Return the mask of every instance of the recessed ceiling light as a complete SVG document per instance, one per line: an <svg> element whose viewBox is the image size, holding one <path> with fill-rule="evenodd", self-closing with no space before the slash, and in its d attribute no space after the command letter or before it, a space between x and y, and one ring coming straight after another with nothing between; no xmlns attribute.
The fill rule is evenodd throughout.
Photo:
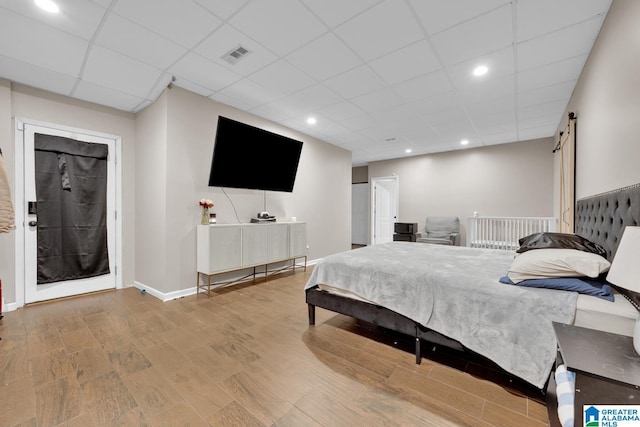
<svg viewBox="0 0 640 427"><path fill-rule="evenodd" d="M307 119L307 123L311 125L316 124L317 121L315 117L310 117Z"/></svg>
<svg viewBox="0 0 640 427"><path fill-rule="evenodd" d="M411 153L412 151L412 149L408 148L410 149L406 149L405 152L406 153Z"/></svg>
<svg viewBox="0 0 640 427"><path fill-rule="evenodd" d="M58 13L59 11L59 7L51 0L35 0L36 5L40 7L42 9L48 12L53 13Z"/></svg>
<svg viewBox="0 0 640 427"><path fill-rule="evenodd" d="M483 65L476 67L473 71L473 75L476 76L481 76L487 73L488 71L488 67L487 67Z"/></svg>
<svg viewBox="0 0 640 427"><path fill-rule="evenodd" d="M469 141L467 140L463 140L459 143L462 145L468 145L469 143Z"/></svg>

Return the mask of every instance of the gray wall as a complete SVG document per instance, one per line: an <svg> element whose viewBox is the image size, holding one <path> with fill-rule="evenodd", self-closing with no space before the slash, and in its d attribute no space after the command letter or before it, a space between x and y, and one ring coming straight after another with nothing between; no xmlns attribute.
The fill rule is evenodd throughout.
<svg viewBox="0 0 640 427"><path fill-rule="evenodd" d="M200 220L200 209L196 203L202 198L212 199L218 223L246 223L264 208L265 192L254 190L212 188L207 186L218 116L221 115L303 141L303 148L293 193L266 192L266 209L279 220L288 220L293 217L306 222L309 248L309 259L312 260L350 248L351 186L351 153L345 150L179 88L175 87L166 91L154 105L139 114L137 138L140 144L137 160L136 194L154 195L161 201L157 217L147 221L147 213L136 218L136 281L165 293L175 292L193 287L196 269L196 226ZM278 158L264 160L278 167ZM144 209L140 198L136 209ZM154 214L156 208L151 208L150 215Z"/></svg>
<svg viewBox="0 0 640 427"><path fill-rule="evenodd" d="M640 27L640 2L635 0L614 0L573 94L558 131L565 129L568 111L574 111L577 117L576 168L576 198L578 199L640 182L640 141L637 128L640 115ZM555 164L555 181L559 179L559 165Z"/></svg>
<svg viewBox="0 0 640 427"><path fill-rule="evenodd" d="M553 216L553 138L535 140L412 157L370 163L369 168L369 178L397 175L399 184L399 222L417 222L422 230L427 216L458 216L461 220L461 245L466 244L466 220L476 212L484 216Z"/></svg>

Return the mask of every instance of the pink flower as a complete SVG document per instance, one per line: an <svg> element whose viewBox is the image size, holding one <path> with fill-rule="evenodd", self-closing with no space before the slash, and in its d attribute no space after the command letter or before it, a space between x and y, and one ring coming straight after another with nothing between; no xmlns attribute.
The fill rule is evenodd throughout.
<svg viewBox="0 0 640 427"><path fill-rule="evenodd" d="M203 207L204 208L211 208L215 205L214 204L210 199L201 199L199 202L199 206Z"/></svg>

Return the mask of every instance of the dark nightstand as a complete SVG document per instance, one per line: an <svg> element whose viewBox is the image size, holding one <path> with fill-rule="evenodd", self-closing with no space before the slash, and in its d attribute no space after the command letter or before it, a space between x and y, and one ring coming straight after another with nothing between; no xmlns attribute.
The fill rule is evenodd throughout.
<svg viewBox="0 0 640 427"><path fill-rule="evenodd" d="M579 426L583 425L583 405L640 405L640 357L634 350L632 337L625 336L564 324L552 322L558 343L558 363L564 363L568 370L575 372L574 425ZM553 415L557 420L557 413L552 415L551 409L549 415L551 421Z"/></svg>
<svg viewBox="0 0 640 427"><path fill-rule="evenodd" d="M418 223L394 223L394 228L393 241L399 241L416 242L416 234L418 231Z"/></svg>

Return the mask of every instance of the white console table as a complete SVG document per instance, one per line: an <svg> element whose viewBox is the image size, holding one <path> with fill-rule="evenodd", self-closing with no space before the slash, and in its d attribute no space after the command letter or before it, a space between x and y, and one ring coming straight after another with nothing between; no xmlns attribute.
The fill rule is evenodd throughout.
<svg viewBox="0 0 640 427"><path fill-rule="evenodd" d="M264 267L265 282L269 274L268 265L273 263L291 261L292 264L273 271L278 272L290 269L295 270L297 259L304 258L304 268L306 272L307 255L306 222L271 222L267 223L229 224L197 225L197 292L205 288L209 296L212 286L228 285L246 280L251 276L255 282L256 272L256 267ZM229 281L212 283L211 278L219 274L242 270L253 269L252 273L240 278ZM206 283L201 284L201 274L207 277Z"/></svg>

